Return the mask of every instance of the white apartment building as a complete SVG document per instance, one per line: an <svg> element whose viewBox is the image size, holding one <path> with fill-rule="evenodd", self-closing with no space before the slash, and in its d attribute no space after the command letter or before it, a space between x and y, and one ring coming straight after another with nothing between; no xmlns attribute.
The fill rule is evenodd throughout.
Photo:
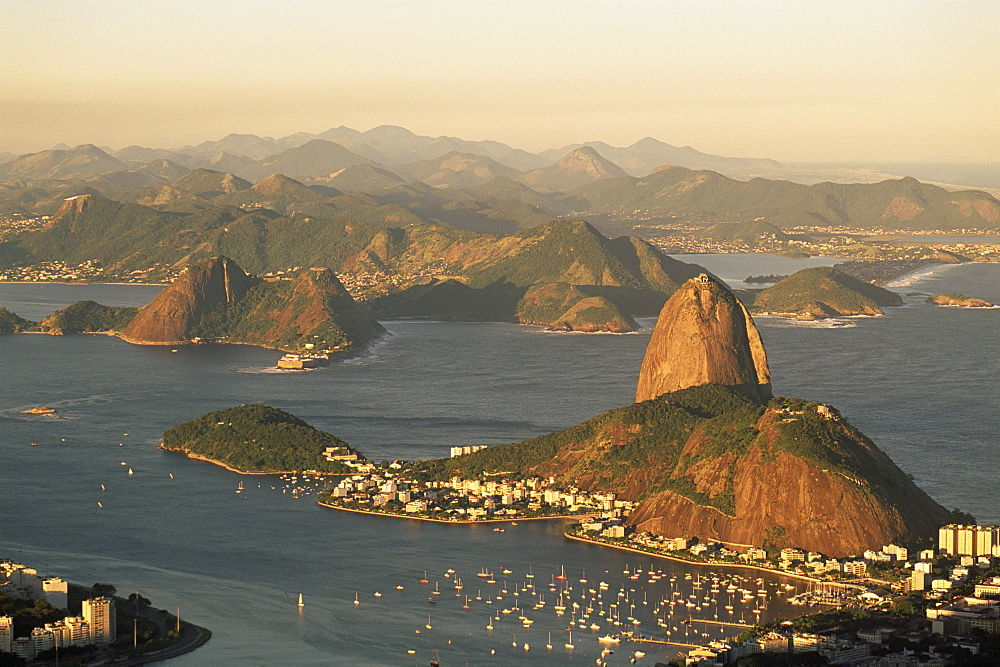
<svg viewBox="0 0 1000 667"><path fill-rule="evenodd" d="M113 599L109 597L100 597L83 601L82 610L83 617L90 626L91 639L93 644L107 644L113 642L116 637L116 623L115 604Z"/></svg>

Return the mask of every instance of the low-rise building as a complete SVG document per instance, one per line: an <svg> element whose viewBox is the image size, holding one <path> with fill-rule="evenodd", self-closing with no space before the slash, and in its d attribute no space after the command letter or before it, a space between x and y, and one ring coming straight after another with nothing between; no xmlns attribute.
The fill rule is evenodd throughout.
<svg viewBox="0 0 1000 667"><path fill-rule="evenodd" d="M958 597L953 600L935 605L926 609L926 615L932 622L932 631L941 634L949 634L954 626L956 634L967 634L975 628L990 633L1000 632L1000 600L996 600L972 597Z"/></svg>

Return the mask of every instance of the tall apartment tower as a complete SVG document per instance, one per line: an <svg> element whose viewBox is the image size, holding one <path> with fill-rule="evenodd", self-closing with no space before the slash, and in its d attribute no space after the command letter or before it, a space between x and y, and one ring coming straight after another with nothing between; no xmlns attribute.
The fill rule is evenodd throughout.
<svg viewBox="0 0 1000 667"><path fill-rule="evenodd" d="M4 652L8 653L12 652L13 630L13 620L11 616L0 616L0 652Z"/></svg>
<svg viewBox="0 0 1000 667"><path fill-rule="evenodd" d="M90 628L91 640L93 644L105 644L112 643L116 638L117 633L115 603L112 597L99 597L92 599L84 600L82 604L82 613Z"/></svg>

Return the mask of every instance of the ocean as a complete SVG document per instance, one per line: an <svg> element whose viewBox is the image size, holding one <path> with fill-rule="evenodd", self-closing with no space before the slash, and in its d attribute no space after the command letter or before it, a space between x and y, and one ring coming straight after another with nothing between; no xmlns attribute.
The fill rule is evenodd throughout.
<svg viewBox="0 0 1000 667"><path fill-rule="evenodd" d="M292 483L272 477L245 476L154 448L167 428L212 410L259 400L289 411L378 459L414 459L446 455L451 445L511 442L569 426L631 401L652 318L639 333L619 335L549 333L518 325L387 322L390 335L365 357L307 372L280 372L273 368L280 352L242 346L141 347L106 336L0 336L0 507L5 517L0 554L78 583L112 582L123 595L137 589L154 603L214 631L210 643L171 664L426 664L436 649L443 664L592 664L600 652L596 637L618 627L574 630L575 650L564 649L568 617L555 617L547 584L564 566L578 596L601 579L630 599L640 632L658 632L651 610L658 598L694 584L683 577L734 576L566 540L557 522L521 522L496 533L491 526L452 526L344 513L317 507L313 495L291 493ZM832 403L940 503L970 512L984 522L1000 522L995 486L1000 474L1000 361L995 340L1000 311L945 308L924 303L927 294L955 291L1000 302L1000 264L973 264L936 268L893 285L907 303L881 317L806 324L771 318L758 318L777 393ZM86 298L111 305L142 305L160 288L149 286L85 286L0 284L0 304L27 318L39 318L59 307ZM748 275L793 272L789 259L767 255L685 255L735 285ZM531 596L529 567L548 606L521 612L537 622L526 630L512 613L484 628L500 608ZM474 576L482 569L511 569L503 602L484 603L501 589ZM773 592L762 617L803 613ZM647 645L641 665L673 658L679 647ZM739 628L704 625L681 642L734 634ZM662 568L665 577L653 583L624 573L636 569ZM679 613L710 619L721 611L715 602ZM56 407L62 419L21 414L37 404ZM608 661L626 665L634 646L622 645ZM732 620L754 618L753 607L736 602ZM768 591L785 591L783 578L765 575ZM443 593L436 604L426 602L435 583ZM306 601L300 612L294 602L300 592Z"/></svg>

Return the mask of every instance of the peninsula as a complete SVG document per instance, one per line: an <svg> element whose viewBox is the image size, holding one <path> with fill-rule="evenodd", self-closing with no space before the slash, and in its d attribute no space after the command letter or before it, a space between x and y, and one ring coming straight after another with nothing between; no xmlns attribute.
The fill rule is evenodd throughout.
<svg viewBox="0 0 1000 667"><path fill-rule="evenodd" d="M346 443L330 434L316 429L300 419L279 409L262 404L249 404L211 412L172 428L164 433L160 449L181 452L192 458L205 460L244 474L277 474L305 471L322 474L343 475L372 468L370 463Z"/></svg>

